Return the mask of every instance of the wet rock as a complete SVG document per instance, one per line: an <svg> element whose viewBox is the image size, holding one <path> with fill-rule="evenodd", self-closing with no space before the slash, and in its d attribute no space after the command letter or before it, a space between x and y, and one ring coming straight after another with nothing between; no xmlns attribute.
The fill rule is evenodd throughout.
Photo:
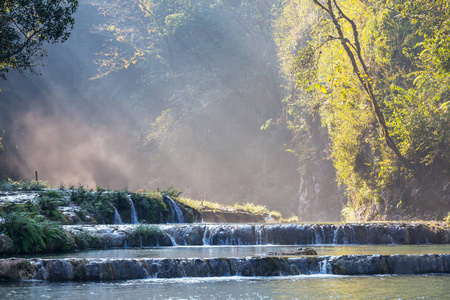
<svg viewBox="0 0 450 300"><path fill-rule="evenodd" d="M450 227L423 224L403 223L392 223L386 224L370 223L368 224L327 224L319 225L297 224L276 224L246 225L242 224L192 225L153 225L159 233L150 240L140 237L144 246L200 245L261 245L265 244L288 245L335 244L423 244L432 243L441 244L450 242ZM78 225L64 227L75 239L76 244L85 244L85 248L96 248L123 247L128 246L139 247L141 243L138 236L134 233L136 225L104 225L90 226Z"/></svg>
<svg viewBox="0 0 450 300"><path fill-rule="evenodd" d="M105 260L73 259L52 260L36 259L0 259L0 280L8 281L33 279L55 281L82 280L120 280L152 278L205 277L236 276L286 276L304 274L324 273L346 275L402 274L450 273L450 254L427 255L359 255L285 258L281 257L214 258L206 259L195 258L189 259L109 259Z"/></svg>
<svg viewBox="0 0 450 300"><path fill-rule="evenodd" d="M269 255L278 256L288 255L287 256L293 255L291 256L300 255L317 255L317 251L312 248L298 248L297 250L287 251L274 252L270 252L266 253Z"/></svg>
<svg viewBox="0 0 450 300"><path fill-rule="evenodd" d="M42 267L40 260L32 259L10 258L12 259L0 259L0 281L13 281L27 279L36 279L38 272Z"/></svg>
<svg viewBox="0 0 450 300"><path fill-rule="evenodd" d="M0 233L0 254L5 253L11 252L13 249L13 241L5 234Z"/></svg>

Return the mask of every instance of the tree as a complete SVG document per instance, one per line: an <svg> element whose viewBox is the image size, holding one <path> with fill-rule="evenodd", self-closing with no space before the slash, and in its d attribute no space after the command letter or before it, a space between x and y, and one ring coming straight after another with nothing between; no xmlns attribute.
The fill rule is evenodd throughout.
<svg viewBox="0 0 450 300"><path fill-rule="evenodd" d="M381 219L402 214L426 218L436 214L435 207L446 210L448 198L442 192L449 182L450 148L450 136L447 129L450 125L449 103L449 71L450 45L448 37L450 25L449 18L450 8L446 0L418 1L395 0L386 2L381 0L364 1L354 0L291 0L290 14L296 11L311 11L301 25L289 24L285 30L297 55L293 65L299 90L285 102L290 111L297 111L306 106L311 114L319 116L330 135L329 155L333 160L339 181L346 186L349 202L342 214L348 219ZM296 128L312 127L306 121L312 116L295 114L291 127ZM313 3L316 10L310 8Z"/></svg>
<svg viewBox="0 0 450 300"><path fill-rule="evenodd" d="M6 80L6 73L14 69L19 71L32 70L39 60L47 54L43 46L44 42L53 43L64 42L69 36L74 24L74 20L73 15L76 11L78 4L78 0L3 0L0 6L0 77Z"/></svg>
<svg viewBox="0 0 450 300"><path fill-rule="evenodd" d="M353 73L355 74L368 97L370 101L378 122L382 129L383 135L387 145L391 148L401 163L408 169L413 169L414 167L413 163L404 157L399 151L396 143L391 136L388 126L387 126L384 114L380 107L379 101L375 95L370 72L365 60L362 55L361 45L358 31L356 23L343 12L336 0L327 0L324 2L317 0L312 0L320 9L326 13L333 23L337 36L328 35L328 40L338 40L341 44L347 56L351 63ZM348 24L351 29L345 35L343 28L343 22Z"/></svg>

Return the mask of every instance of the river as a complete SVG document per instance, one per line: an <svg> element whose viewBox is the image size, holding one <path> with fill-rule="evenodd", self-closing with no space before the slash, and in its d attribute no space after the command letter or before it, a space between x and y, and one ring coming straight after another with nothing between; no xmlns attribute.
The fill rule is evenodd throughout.
<svg viewBox="0 0 450 300"><path fill-rule="evenodd" d="M349 276L309 275L307 276L279 277L264 278L260 277L196 278L134 280L114 282L74 282L54 283L42 281L30 281L0 284L1 299L93 299L97 300L126 299L246 299L449 299L450 291L450 279L449 275L401 276Z"/></svg>
<svg viewBox="0 0 450 300"><path fill-rule="evenodd" d="M210 278L139 279L137 280L92 282L82 281L60 282L38 281L28 281L1 283L0 288L1 299L155 299L450 299L450 276L433 274L423 275L344 276L323 274L308 275L273 277L244 277L238 276ZM270 251L294 250L300 246L254 245L252 246L190 246L160 247L78 251L70 253L40 255L41 258L86 258L90 259L107 258L195 258L263 256ZM450 253L450 244L436 245L313 245L319 255L380 254L405 254Z"/></svg>

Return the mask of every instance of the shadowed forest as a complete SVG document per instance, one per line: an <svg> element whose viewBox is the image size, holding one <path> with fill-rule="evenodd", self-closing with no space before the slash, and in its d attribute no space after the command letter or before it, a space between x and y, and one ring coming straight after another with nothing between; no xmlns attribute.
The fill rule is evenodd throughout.
<svg viewBox="0 0 450 300"><path fill-rule="evenodd" d="M36 172L53 186L66 185L136 190L175 187L188 197L229 204L250 202L280 211L288 218L292 212L303 221L442 219L450 216L450 3L446 0L419 1L249 0L80 0L72 15L74 24L66 40L50 40L30 56L13 54L8 39L21 20L17 4L7 1L0 5L0 76L4 78L0 83L0 176L17 180L33 180ZM24 56L29 64L17 64Z"/></svg>

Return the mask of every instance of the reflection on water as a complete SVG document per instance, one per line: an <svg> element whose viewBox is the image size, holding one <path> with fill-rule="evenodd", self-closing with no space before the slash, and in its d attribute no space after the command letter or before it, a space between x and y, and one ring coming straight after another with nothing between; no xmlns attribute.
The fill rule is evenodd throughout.
<svg viewBox="0 0 450 300"><path fill-rule="evenodd" d="M40 299L44 298L59 299L160 299L448 299L450 292L450 276L427 275L427 276L301 276L278 278L244 278L240 277L222 278L196 278L137 280L118 282L72 282L64 283L32 282L6 283L0 284L0 293L3 299Z"/></svg>
<svg viewBox="0 0 450 300"><path fill-rule="evenodd" d="M148 248L139 249L139 248L96 250L80 251L67 253L51 254L47 255L43 254L37 255L42 258L164 258L185 258L234 257L258 256L275 251L286 251L298 249L300 246L271 246L265 245L263 246L186 246L170 247ZM450 244L442 244L440 245L347 245L311 246L317 251L319 256L332 255L343 255L362 254L366 255L377 254L387 255L394 254L419 254L450 253Z"/></svg>

